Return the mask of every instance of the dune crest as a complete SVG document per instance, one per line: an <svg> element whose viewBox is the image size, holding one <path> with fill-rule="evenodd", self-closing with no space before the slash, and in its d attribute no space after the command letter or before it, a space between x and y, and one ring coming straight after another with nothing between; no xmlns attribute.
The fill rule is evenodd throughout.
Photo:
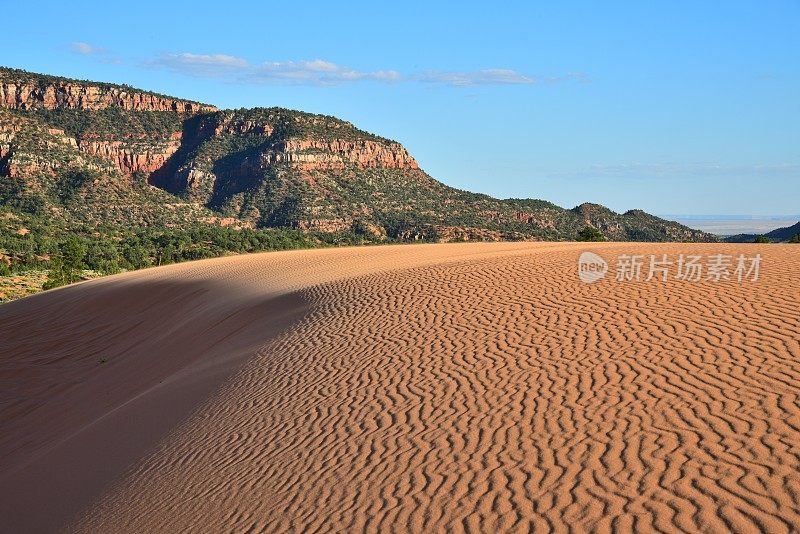
<svg viewBox="0 0 800 534"><path fill-rule="evenodd" d="M0 502L25 483L32 494L45 481L67 489L76 464L95 473L52 516L75 532L483 531L790 532L800 523L800 356L799 257L789 245L760 248L764 264L759 282L616 282L612 276L590 285L577 279L577 258L586 249L609 259L621 254L754 253L749 245L501 243L387 247L274 253L206 261L128 274L48 293L0 308L0 336L10 341L0 357L3 384L29 384L27 403L15 405L10 394L0 398ZM19 525L54 526L39 518L54 504L39 496L0 511ZM105 464L97 455L108 439L135 442ZM97 407L97 394L115 390L107 404ZM22 332L46 324L31 336Z"/></svg>

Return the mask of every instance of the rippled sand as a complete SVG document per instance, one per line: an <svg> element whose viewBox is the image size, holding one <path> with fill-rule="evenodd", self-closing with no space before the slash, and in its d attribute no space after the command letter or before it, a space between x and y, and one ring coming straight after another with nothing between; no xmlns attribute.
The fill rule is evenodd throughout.
<svg viewBox="0 0 800 534"><path fill-rule="evenodd" d="M397 246L274 253L210 260L125 274L50 292L0 307L0 525L0 531L33 532L67 527L77 532L265 532L450 531L789 532L800 526L800 247L776 245L603 244L510 243ZM577 280L577 258L584 249L598 252L613 264L618 254L763 254L759 282L615 282L612 275L590 286Z"/></svg>

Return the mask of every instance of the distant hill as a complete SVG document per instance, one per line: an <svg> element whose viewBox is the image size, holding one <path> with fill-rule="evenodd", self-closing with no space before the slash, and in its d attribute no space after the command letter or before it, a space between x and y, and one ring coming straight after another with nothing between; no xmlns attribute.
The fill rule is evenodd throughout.
<svg viewBox="0 0 800 534"><path fill-rule="evenodd" d="M788 227L779 228L762 235L773 242L787 242L795 236L800 235L800 222ZM752 242L755 238L760 236L760 234L740 234L727 237L723 241L736 243L737 242Z"/></svg>
<svg viewBox="0 0 800 534"><path fill-rule="evenodd" d="M34 212L50 218L84 224L160 226L198 224L222 224L243 228L287 228L308 232L347 234L366 241L547 239L571 241L584 226L595 226L609 240L676 241L714 241L714 236L635 210L620 214L591 203L568 210L542 200L520 199L502 200L449 187L428 175L400 143L357 129L353 124L333 117L277 108L221 110L209 105L118 85L68 79L0 68L0 204L11 209Z"/></svg>

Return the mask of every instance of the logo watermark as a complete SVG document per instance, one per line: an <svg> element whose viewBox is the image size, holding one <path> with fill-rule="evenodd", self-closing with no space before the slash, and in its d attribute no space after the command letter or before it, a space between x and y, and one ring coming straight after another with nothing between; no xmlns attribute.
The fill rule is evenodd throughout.
<svg viewBox="0 0 800 534"><path fill-rule="evenodd" d="M585 283L592 283L602 279L608 271L608 264L602 257L592 252L586 251L581 254L578 261L578 272L580 280Z"/></svg>
<svg viewBox="0 0 800 534"><path fill-rule="evenodd" d="M659 281L677 280L695 282L705 281L716 282L731 280L741 282L756 282L759 277L762 257L759 253L754 256L717 254L699 255L694 254L662 255L634 255L622 254L616 258L615 280L620 282ZM584 251L578 259L578 278L585 283L594 283L604 278L609 269L608 263L596 253Z"/></svg>

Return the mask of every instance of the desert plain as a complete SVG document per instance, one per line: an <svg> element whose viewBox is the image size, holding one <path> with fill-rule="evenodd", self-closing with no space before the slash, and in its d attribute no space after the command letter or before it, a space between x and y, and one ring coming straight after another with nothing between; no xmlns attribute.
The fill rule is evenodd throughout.
<svg viewBox="0 0 800 534"><path fill-rule="evenodd" d="M791 245L604 243L490 243L386 246L295 251L228 257L136 271L45 292L0 307L0 532L790 532L800 529L800 249ZM613 273L619 255L712 254L763 256L758 280L664 280L617 281ZM579 281L577 259L587 249L610 262L606 278L590 284Z"/></svg>

